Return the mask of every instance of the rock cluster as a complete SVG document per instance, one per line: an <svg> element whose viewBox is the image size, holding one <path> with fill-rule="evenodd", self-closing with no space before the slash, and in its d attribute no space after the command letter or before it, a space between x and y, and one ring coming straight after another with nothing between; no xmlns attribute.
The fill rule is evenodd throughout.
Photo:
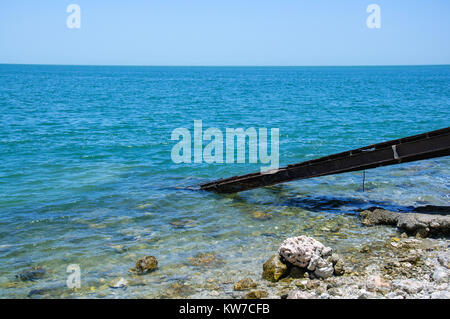
<svg viewBox="0 0 450 319"><path fill-rule="evenodd" d="M302 299L321 298L319 299L350 298L370 299L374 298L405 299L415 298L420 299L450 299L450 251L446 240L403 238L392 237L384 241L371 243L372 249L368 252L360 252L361 248L357 247L345 256L346 268L345 276L334 276L323 279L313 279L303 278L299 279L285 278L279 281L278 294L282 298Z"/></svg>
<svg viewBox="0 0 450 319"><path fill-rule="evenodd" d="M390 225L395 226L409 234L422 237L443 236L450 236L450 216L446 215L414 213L399 213L377 208L373 208L361 212L360 215L362 218L362 224L367 226L378 225Z"/></svg>
<svg viewBox="0 0 450 319"><path fill-rule="evenodd" d="M276 282L284 277L288 277L292 279L308 277L309 278L320 278L324 279L336 275L344 275L344 264L337 254L332 254L332 249L323 245L322 243L313 238L305 236L299 236L286 239L279 248L278 254L274 255L267 261L263 264L263 278L272 282Z"/></svg>
<svg viewBox="0 0 450 319"><path fill-rule="evenodd" d="M292 237L285 240L280 247L278 251L279 255L287 262L293 266L295 266L305 270L309 273L313 273L318 278L327 278L333 275L335 271L335 265L338 265L338 273L342 275L343 269L342 263L337 255L331 255L332 251L332 248L324 246L322 243L313 238L305 236L299 236L297 237Z"/></svg>
<svg viewBox="0 0 450 319"><path fill-rule="evenodd" d="M313 238L305 236L300 236L298 237L292 237L285 240L279 248L278 253L287 261L293 265L297 266L301 268L308 268L309 270L314 270L322 257L328 255L332 252L332 248L326 247L321 243Z"/></svg>

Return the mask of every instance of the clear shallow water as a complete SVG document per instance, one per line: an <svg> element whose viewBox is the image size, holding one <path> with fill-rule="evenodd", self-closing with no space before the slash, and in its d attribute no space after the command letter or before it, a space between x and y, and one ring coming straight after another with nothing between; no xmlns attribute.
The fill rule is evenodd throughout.
<svg viewBox="0 0 450 319"><path fill-rule="evenodd" d="M0 285L0 297L26 297L32 289L51 288L45 296L58 297L160 297L168 286L181 280L194 287L187 295L193 297L228 297L233 283L246 275L259 278L264 261L274 252L285 237L302 234L312 235L341 251L371 240L381 240L395 231L386 227L363 228L354 214L356 209L377 205L395 209L428 204L449 205L450 158L444 158L366 171L366 193L361 190L361 172L301 181L227 196L186 190L181 188L212 179L257 171L261 165L174 164L169 156L174 142L170 140L171 131L178 127L193 128L193 120L203 120L203 128L280 127L280 164L285 165L390 139L402 137L449 126L450 110L450 66L406 67L229 68L30 66L0 65ZM147 255L155 255L161 267L158 271L140 278L147 285L118 290L104 287L111 279L128 276L128 270L138 258ZM17 273L37 264L47 268L47 277L6 288ZM188 259L198 253L214 251L225 262L218 267L202 268L189 265ZM65 286L66 266L79 263L82 271L82 289L72 294ZM268 212L272 218L264 221L251 218L254 211ZM189 222L184 228L169 224L179 220Z"/></svg>

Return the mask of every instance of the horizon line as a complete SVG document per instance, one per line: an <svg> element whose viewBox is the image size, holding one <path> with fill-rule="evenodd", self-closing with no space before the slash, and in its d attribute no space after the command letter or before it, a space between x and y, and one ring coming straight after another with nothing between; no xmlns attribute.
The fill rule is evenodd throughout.
<svg viewBox="0 0 450 319"><path fill-rule="evenodd" d="M152 65L130 64L74 64L44 63L6 63L0 62L0 65L18 65L41 66L89 66L96 67L94 66L117 67L393 67L422 66L450 66L450 63L438 64L362 64L358 65L358 64L353 65L349 64L335 65L331 64L317 65L254 65L239 64L233 65L221 65L217 64L205 65L186 65L182 64L160 65Z"/></svg>

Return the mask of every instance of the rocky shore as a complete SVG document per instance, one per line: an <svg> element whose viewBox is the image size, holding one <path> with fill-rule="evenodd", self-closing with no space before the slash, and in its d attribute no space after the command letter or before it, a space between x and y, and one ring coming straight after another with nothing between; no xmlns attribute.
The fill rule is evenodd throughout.
<svg viewBox="0 0 450 319"><path fill-rule="evenodd" d="M277 253L264 263L262 277L264 281L258 291L273 290L279 298L296 299L356 299L378 298L399 299L450 299L450 254L448 238L450 234L450 217L442 214L404 213L393 212L377 208L361 211L362 224L366 226L381 225L395 225L401 233L398 237L389 238L385 242L366 245L350 254L346 252L343 257L313 238L304 236L288 238L282 243ZM249 289L256 287L256 282L252 286L248 285Z"/></svg>
<svg viewBox="0 0 450 319"><path fill-rule="evenodd" d="M108 298L119 297L128 290L145 292L162 282L167 283L165 287L152 294L146 294L144 298L220 298L253 299L272 298L295 299L354 299L359 298L418 299L450 299L450 255L448 217L444 212L432 213L428 211L401 213L388 211L380 208L372 208L359 213L361 219L347 229L392 229L385 238L368 240L350 245L338 246L339 241L327 234L337 234L334 223L338 220L340 227L345 227L339 217L321 223L320 231L325 234L319 237L313 234L305 235L300 232L291 237L268 237L274 244L257 266L250 272L243 273L238 265L227 260L220 252L204 251L187 257L175 266L176 272L155 256L135 255L125 271L112 274L106 273L100 278L84 284L81 288L70 290L62 283L47 286L43 283L53 277L55 271L46 267L34 266L17 273L12 281L0 284L0 288L11 289L29 287L28 298L67 298L91 296ZM194 275L204 280L190 280ZM265 217L262 222L269 221Z"/></svg>
<svg viewBox="0 0 450 319"><path fill-rule="evenodd" d="M323 273L311 272L306 268L301 271L293 271L294 266L287 261L281 262L282 255L277 263L272 262L274 256L268 262L271 266L270 271L266 263L263 272L263 277L269 280L268 273L283 274L277 279L271 277L271 283L264 286L272 288L276 287L279 298L302 299L319 298L323 299L338 298L387 298L391 299L418 298L423 299L436 298L450 299L450 293L449 281L450 275L450 253L447 240L406 238L390 238L380 245L363 246L358 253L341 257L331 255L325 263L333 263L334 272Z"/></svg>

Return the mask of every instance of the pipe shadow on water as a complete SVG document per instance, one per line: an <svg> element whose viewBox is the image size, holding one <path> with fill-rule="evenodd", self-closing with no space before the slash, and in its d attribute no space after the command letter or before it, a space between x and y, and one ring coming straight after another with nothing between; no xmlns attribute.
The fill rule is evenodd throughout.
<svg viewBox="0 0 450 319"><path fill-rule="evenodd" d="M266 205L272 207L295 207L314 212L356 214L363 210L371 209L375 207L397 212L407 212L430 214L450 215L450 206L436 206L432 205L418 206L417 207L400 205L388 200L374 200L348 196L333 196L313 195L305 193L293 192L281 186L272 186L264 189L268 194L270 198L260 198L256 199L252 196L248 196L245 194L215 194L215 196L222 197L226 197L232 199L234 203L248 205Z"/></svg>
<svg viewBox="0 0 450 319"><path fill-rule="evenodd" d="M313 212L356 214L361 211L376 207L397 212L407 212L448 215L450 214L450 206L436 206L432 205L416 206L417 207L400 205L388 200L374 200L348 196L322 196L312 195L308 192L295 191L284 185L274 185L263 188L259 190L264 192L266 196L261 196L255 199L253 195L252 191L240 193L226 194L213 193L212 195L218 199L227 198L232 200L232 203L240 205L253 205L275 207L295 207L304 209ZM170 190L193 192L203 192L198 188L199 182L194 185L188 183L184 183L176 187L171 187ZM188 180L192 183L192 177ZM204 194L211 194L208 191Z"/></svg>

